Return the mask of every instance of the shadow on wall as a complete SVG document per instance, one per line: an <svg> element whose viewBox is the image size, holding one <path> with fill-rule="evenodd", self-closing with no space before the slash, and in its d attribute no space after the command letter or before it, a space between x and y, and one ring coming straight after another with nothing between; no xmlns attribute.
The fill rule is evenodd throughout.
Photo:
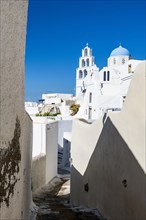
<svg viewBox="0 0 146 220"><path fill-rule="evenodd" d="M58 167L61 168L67 169L70 170L70 165L71 167L70 162L70 156L71 142L68 140L64 138L63 139L63 149L58 143Z"/></svg>
<svg viewBox="0 0 146 220"><path fill-rule="evenodd" d="M144 172L122 137L109 118L107 118L103 129L101 133L92 155L90 159L87 168L82 176L77 169L72 165L71 172L71 201L73 205L83 205L91 207L98 208L101 213L109 220L146 220L146 177ZM78 196L78 192L80 192L80 196ZM142 146L136 146L139 148Z"/></svg>
<svg viewBox="0 0 146 220"><path fill-rule="evenodd" d="M69 172L70 170L70 165L71 167L70 161L70 157L71 143L68 139L64 138L63 139L63 163L62 163L64 168L66 168Z"/></svg>

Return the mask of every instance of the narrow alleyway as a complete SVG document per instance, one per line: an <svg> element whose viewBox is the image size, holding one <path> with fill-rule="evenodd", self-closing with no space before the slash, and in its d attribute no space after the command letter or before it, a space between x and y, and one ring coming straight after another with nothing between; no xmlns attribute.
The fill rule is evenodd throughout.
<svg viewBox="0 0 146 220"><path fill-rule="evenodd" d="M37 214L36 220L102 220L105 218L102 218L99 214L97 210L91 210L79 207L72 208L70 204L70 176L61 174L59 177L55 177L49 184L43 187L39 190L33 195L33 200L38 209Z"/></svg>

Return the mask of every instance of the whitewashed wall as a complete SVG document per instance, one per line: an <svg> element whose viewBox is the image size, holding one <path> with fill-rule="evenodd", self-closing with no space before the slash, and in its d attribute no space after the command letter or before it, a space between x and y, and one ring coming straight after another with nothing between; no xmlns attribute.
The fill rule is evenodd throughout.
<svg viewBox="0 0 146 220"><path fill-rule="evenodd" d="M24 220L29 219L29 215L31 208L31 174L32 134L32 123L30 117L25 113L24 104L24 68L25 48L26 34L27 14L28 2L21 0L18 1L13 0L9 1L0 1L0 220L14 220L19 219Z"/></svg>
<svg viewBox="0 0 146 220"><path fill-rule="evenodd" d="M145 143L146 143L145 134L146 127L145 120L145 74L146 62L140 64L137 68L128 92L127 98L124 104L124 106L121 112L116 114L110 113L107 118L103 117L91 124L86 123L80 120L75 120L73 124L71 154L72 159L71 182L71 203L74 205L82 205L98 209L103 215L103 216L109 220L146 220L146 198L145 194L146 174L146 170L145 163L146 165Z"/></svg>
<svg viewBox="0 0 146 220"><path fill-rule="evenodd" d="M33 117L33 154L32 175L32 179L33 185L32 183L33 191L34 191L38 188L47 183L54 177L57 175L58 161L58 148L61 148L64 155L62 159L61 166L62 166L66 165L64 161L67 161L67 154L69 157L68 147L66 147L63 151L64 143L64 136L65 132L71 132L72 130L72 120L63 120L51 122L50 123L46 117Z"/></svg>
<svg viewBox="0 0 146 220"><path fill-rule="evenodd" d="M33 158L41 154L46 154L46 123L41 122L37 122L33 121L33 154L32 152Z"/></svg>
<svg viewBox="0 0 146 220"><path fill-rule="evenodd" d="M47 124L46 137L46 169L46 183L48 183L53 177L57 175L58 159L58 122L54 122L54 123Z"/></svg>
<svg viewBox="0 0 146 220"><path fill-rule="evenodd" d="M32 181L31 184L32 192L34 192L41 187L46 184L46 155L42 154L40 154L40 155L34 158L33 159L32 164L32 168L31 177Z"/></svg>
<svg viewBox="0 0 146 220"><path fill-rule="evenodd" d="M72 120L60 120L62 121L58 121L58 145L63 148L63 140L64 132L71 132L72 130Z"/></svg>

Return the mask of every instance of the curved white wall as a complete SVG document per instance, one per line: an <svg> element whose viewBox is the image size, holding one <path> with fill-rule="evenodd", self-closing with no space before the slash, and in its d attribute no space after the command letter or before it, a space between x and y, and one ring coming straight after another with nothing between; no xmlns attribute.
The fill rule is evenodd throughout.
<svg viewBox="0 0 146 220"><path fill-rule="evenodd" d="M145 161L146 163L145 140L145 132L146 128L145 121L145 73L146 63L142 62L137 68L130 87L122 112L115 114L109 114L107 118L105 117L99 119L92 124L89 124L79 120L75 120L73 124L71 151L72 162L71 181L71 202L75 205L85 205L85 206L98 208L101 213L109 220L146 220L146 205L145 207L146 199L145 194L146 172Z"/></svg>

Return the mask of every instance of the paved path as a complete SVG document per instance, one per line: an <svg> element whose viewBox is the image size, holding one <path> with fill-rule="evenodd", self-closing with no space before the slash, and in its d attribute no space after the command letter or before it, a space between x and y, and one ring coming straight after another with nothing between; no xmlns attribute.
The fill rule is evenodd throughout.
<svg viewBox="0 0 146 220"><path fill-rule="evenodd" d="M36 220L99 220L103 219L94 214L91 210L84 210L77 207L73 209L71 208L69 200L70 192L70 183L69 176L67 177L63 176L62 178L58 178L58 177L54 178L52 182L47 185L43 187L33 195L33 199L34 203L38 206L38 212Z"/></svg>

